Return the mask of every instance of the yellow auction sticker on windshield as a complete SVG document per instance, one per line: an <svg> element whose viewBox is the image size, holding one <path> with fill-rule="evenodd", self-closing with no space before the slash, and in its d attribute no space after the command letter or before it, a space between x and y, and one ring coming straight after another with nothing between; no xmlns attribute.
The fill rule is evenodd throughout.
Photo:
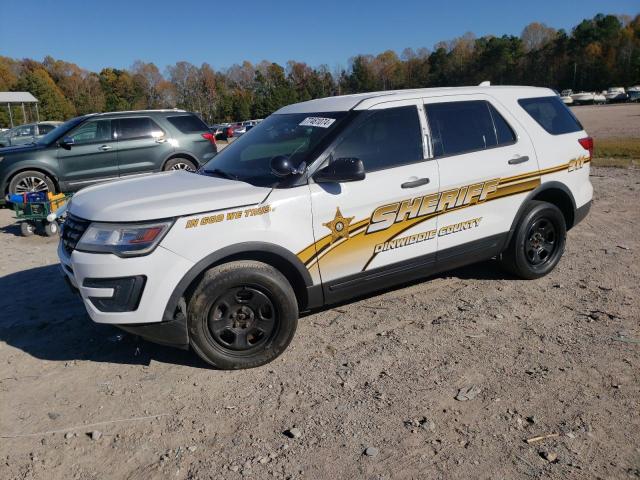
<svg viewBox="0 0 640 480"><path fill-rule="evenodd" d="M327 128L331 126L336 120L332 118L312 117L307 117L298 125L303 126L307 126L323 128Z"/></svg>

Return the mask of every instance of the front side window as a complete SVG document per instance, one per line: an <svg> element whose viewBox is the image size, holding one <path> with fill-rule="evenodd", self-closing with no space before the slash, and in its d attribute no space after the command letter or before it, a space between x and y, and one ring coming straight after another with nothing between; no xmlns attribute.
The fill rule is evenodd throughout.
<svg viewBox="0 0 640 480"><path fill-rule="evenodd" d="M504 119L490 103L482 100L478 101L464 101L429 104L425 106L431 131L433 148L435 157L448 156L477 151L513 143L515 139L514 132Z"/></svg>
<svg viewBox="0 0 640 480"><path fill-rule="evenodd" d="M517 101L523 109L541 126L549 133L553 135L557 135L582 131L583 127L571 111L567 108L559 97L554 96L549 97L531 98L521 99Z"/></svg>
<svg viewBox="0 0 640 480"><path fill-rule="evenodd" d="M338 130L347 116L347 112L318 112L316 113L284 114L273 114L216 155L204 168L201 173L228 177L261 186L276 186L283 180L271 170L271 163L274 157L286 156L291 166L298 168L304 163L311 163Z"/></svg>
<svg viewBox="0 0 640 480"><path fill-rule="evenodd" d="M416 105L399 107L363 112L364 117L362 121L358 122L346 133L344 138L334 150L332 155L332 159L345 158L357 158L363 161L366 173L422 161L424 157L421 129Z"/></svg>
<svg viewBox="0 0 640 480"><path fill-rule="evenodd" d="M116 129L118 141L126 140L150 138L160 138L164 136L164 132L150 117L137 117L133 118L126 118L118 119Z"/></svg>
<svg viewBox="0 0 640 480"><path fill-rule="evenodd" d="M75 144L84 144L100 142L107 142L112 140L111 124L111 120L93 120L95 121L90 121L83 124L68 135L73 139Z"/></svg>

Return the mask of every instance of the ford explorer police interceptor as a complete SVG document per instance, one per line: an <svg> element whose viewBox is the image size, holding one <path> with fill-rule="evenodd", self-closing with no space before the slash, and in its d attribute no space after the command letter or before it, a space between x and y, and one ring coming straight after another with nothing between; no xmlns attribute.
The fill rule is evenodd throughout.
<svg viewBox="0 0 640 480"><path fill-rule="evenodd" d="M198 173L174 172L104 184L83 190L71 200L58 251L62 268L71 285L78 289L88 313L94 322L112 324L156 342L188 348L215 367L226 369L254 367L269 362L284 351L293 338L300 313L470 263L496 257L513 275L530 280L550 273L564 252L566 232L586 216L593 194L588 172L594 143L554 91L539 88L482 86L380 92L318 99L283 107L209 161Z"/></svg>

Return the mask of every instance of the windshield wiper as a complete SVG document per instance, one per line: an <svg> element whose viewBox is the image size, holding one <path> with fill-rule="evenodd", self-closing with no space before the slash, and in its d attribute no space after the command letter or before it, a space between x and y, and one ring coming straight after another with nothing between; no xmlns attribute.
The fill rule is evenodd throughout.
<svg viewBox="0 0 640 480"><path fill-rule="evenodd" d="M201 170L200 174L201 173L208 176L219 176L227 179L234 180L238 180L238 177L217 168L213 168L215 169L205 170Z"/></svg>

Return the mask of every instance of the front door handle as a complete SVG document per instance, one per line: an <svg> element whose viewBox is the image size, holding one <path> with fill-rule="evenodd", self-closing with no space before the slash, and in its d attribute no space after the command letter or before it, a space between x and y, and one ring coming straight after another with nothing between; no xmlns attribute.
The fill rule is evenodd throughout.
<svg viewBox="0 0 640 480"><path fill-rule="evenodd" d="M401 188L405 189L406 188L413 188L425 185L431 182L429 178L421 178L416 180L405 182L401 184Z"/></svg>
<svg viewBox="0 0 640 480"><path fill-rule="evenodd" d="M530 157L526 156L519 156L514 158L513 158L508 161L508 164L513 165L523 163L528 161Z"/></svg>
<svg viewBox="0 0 640 480"><path fill-rule="evenodd" d="M97 148L102 151L106 151L111 150L112 147L108 145L103 145Z"/></svg>
<svg viewBox="0 0 640 480"><path fill-rule="evenodd" d="M159 138L155 140L155 142L160 144L168 142L166 138Z"/></svg>

